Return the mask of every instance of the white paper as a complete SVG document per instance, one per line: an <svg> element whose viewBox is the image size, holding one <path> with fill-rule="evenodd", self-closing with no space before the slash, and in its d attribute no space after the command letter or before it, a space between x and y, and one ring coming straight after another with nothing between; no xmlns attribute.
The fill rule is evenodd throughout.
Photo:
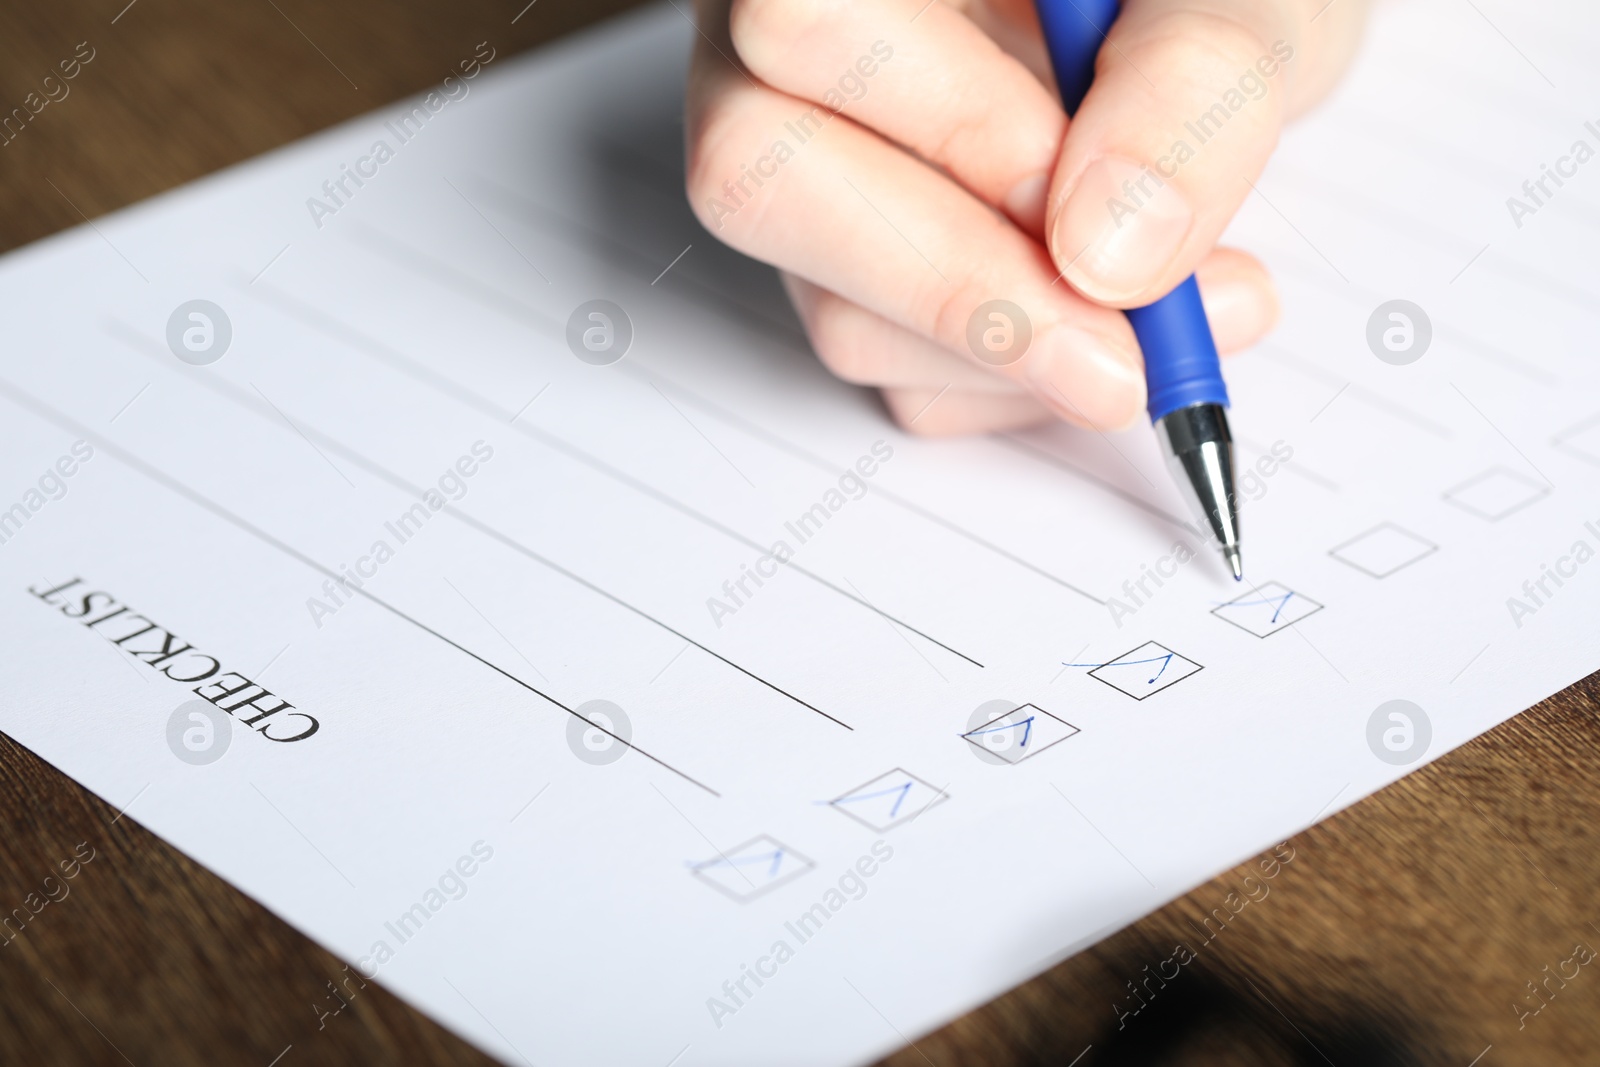
<svg viewBox="0 0 1600 1067"><path fill-rule="evenodd" d="M484 1050L515 1063L867 1063L1419 765L1382 761L1367 740L1379 705L1407 699L1427 714L1432 759L1593 670L1600 609L1600 401L1592 355L1600 162L1573 162L1573 142L1600 143L1577 104L1594 85L1595 12L1415 2L1384 9L1350 82L1288 135L1229 238L1266 258L1283 285L1282 327L1227 368L1244 464L1293 451L1245 486L1246 590L1192 534L1147 430L1105 438L1059 426L1010 438L921 442L893 430L870 393L835 382L810 356L771 274L726 251L693 222L681 195L679 89L692 30L673 8L654 9L524 60L500 57L400 144L402 104L11 255L0 266L9 343L1 368L0 533L0 728ZM168 747L169 720L228 671L272 692L235 715L222 759L191 766ZM1432 318L1432 348L1409 367L1381 363L1365 344L1368 315L1391 298L1414 300ZM569 313L596 297L625 307L636 335L622 363L583 364L564 342ZM168 316L194 298L223 307L233 335L220 361L189 367L168 350ZM573 714L595 700L623 708L634 748L605 766L577 758L605 739ZM1570 176L1517 224L1506 200L1565 157ZM370 172L318 220L306 204L345 166ZM323 584L350 567L367 574L360 594L334 598ZM734 603L723 587L756 566L775 572ZM151 666L168 632L198 651ZM136 613L161 628L115 645ZM442 478L448 508L413 508ZM781 569L760 558L779 539L793 552ZM338 1004L308 988L308 1018Z"/></svg>

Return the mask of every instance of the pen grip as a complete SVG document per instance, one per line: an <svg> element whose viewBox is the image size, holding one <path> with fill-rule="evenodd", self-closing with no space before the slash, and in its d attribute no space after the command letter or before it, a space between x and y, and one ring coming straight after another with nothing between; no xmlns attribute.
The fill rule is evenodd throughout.
<svg viewBox="0 0 1600 1067"><path fill-rule="evenodd" d="M1229 404L1216 348L1193 275L1166 296L1150 305L1126 311L1144 354L1149 416L1155 422L1175 410L1199 403ZM1066 112L1075 113L1093 81L1095 59L1118 12L1118 0L1035 0L1041 28Z"/></svg>

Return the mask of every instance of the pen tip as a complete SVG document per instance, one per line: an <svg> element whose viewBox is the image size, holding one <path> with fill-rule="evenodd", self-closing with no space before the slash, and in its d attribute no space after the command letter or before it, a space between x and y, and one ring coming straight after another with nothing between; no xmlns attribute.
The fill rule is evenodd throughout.
<svg viewBox="0 0 1600 1067"><path fill-rule="evenodd" d="M1236 548L1228 548L1226 554L1234 577L1236 581L1242 581L1242 561L1240 551Z"/></svg>

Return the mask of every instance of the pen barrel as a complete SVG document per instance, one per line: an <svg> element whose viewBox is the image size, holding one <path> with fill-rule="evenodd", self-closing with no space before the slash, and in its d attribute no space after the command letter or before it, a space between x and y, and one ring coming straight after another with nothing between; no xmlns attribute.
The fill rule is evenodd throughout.
<svg viewBox="0 0 1600 1067"><path fill-rule="evenodd" d="M1227 407L1228 399L1214 342L1193 275L1166 296L1151 305L1126 311L1144 354L1148 392L1148 412L1153 422L1178 409L1205 402ZM1119 11L1118 0L1036 0L1036 8L1064 108L1069 115L1075 113L1088 91L1094 75L1095 59Z"/></svg>
<svg viewBox="0 0 1600 1067"><path fill-rule="evenodd" d="M1064 108L1069 115L1075 113L1087 92L1094 76L1095 58L1119 10L1118 0L1036 0L1036 9Z"/></svg>
<svg viewBox="0 0 1600 1067"><path fill-rule="evenodd" d="M1147 410L1153 423L1176 410L1198 404L1229 405L1228 393L1221 374L1219 357L1194 276L1190 276L1169 294L1150 305L1125 311L1144 355L1148 398Z"/></svg>

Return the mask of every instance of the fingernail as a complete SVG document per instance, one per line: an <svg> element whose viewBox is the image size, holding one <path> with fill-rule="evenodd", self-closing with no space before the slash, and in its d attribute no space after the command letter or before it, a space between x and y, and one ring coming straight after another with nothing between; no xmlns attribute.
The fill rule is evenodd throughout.
<svg viewBox="0 0 1600 1067"><path fill-rule="evenodd" d="M1123 351L1097 335L1069 326L1057 325L1036 338L1028 355L1027 378L1036 395L1063 418L1100 430L1116 430L1126 428L1138 419L1146 403L1146 389L1141 361L1136 353Z"/></svg>
<svg viewBox="0 0 1600 1067"><path fill-rule="evenodd" d="M1253 272L1248 276L1223 275L1205 278L1201 283L1202 302L1219 350L1230 352L1245 348L1262 338L1277 321L1279 310L1277 294L1269 277Z"/></svg>
<svg viewBox="0 0 1600 1067"><path fill-rule="evenodd" d="M1046 196L1049 179L1048 173L1041 172L1022 179L1012 189L1003 202L1004 211L1026 232L1036 236L1043 233L1045 214Z"/></svg>
<svg viewBox="0 0 1600 1067"><path fill-rule="evenodd" d="M1089 298L1111 303L1137 295L1158 278L1178 252L1193 223L1193 213L1179 191L1148 168L1121 157L1103 157L1085 171L1056 216L1051 236L1051 249L1069 281Z"/></svg>

